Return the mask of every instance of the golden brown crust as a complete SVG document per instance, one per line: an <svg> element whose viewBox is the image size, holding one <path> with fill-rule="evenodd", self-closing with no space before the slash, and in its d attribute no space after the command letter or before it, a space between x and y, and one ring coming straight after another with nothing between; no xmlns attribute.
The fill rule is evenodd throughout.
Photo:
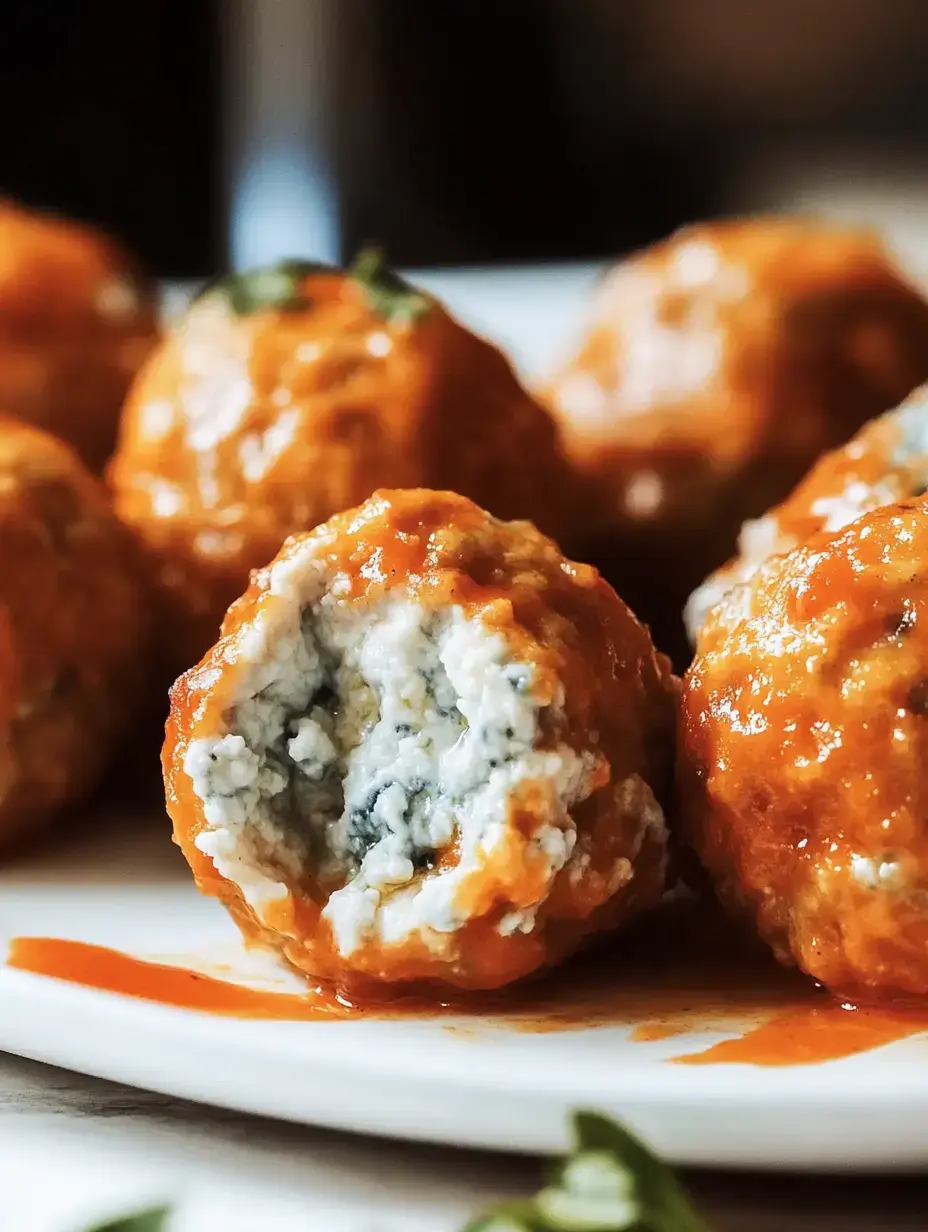
<svg viewBox="0 0 928 1232"><path fill-rule="evenodd" d="M126 254L116 244L87 227L33 214L0 200L0 412L51 431L72 445L91 469L99 472L114 448L121 405L135 373L158 338L156 302Z"/></svg>
<svg viewBox="0 0 928 1232"><path fill-rule="evenodd" d="M689 227L613 269L599 289L593 325L579 351L554 381L546 396L562 428L570 457L587 482L586 526L565 540L572 549L598 526L599 546L613 554L611 578L645 620L660 622L668 605L677 617L687 594L732 552L740 525L784 497L820 454L845 442L865 421L895 405L928 375L928 305L899 273L874 234L797 220L760 219Z"/></svg>
<svg viewBox="0 0 928 1232"><path fill-rule="evenodd" d="M589 934L609 928L657 902L665 886L666 835L644 825L620 786L639 775L659 802L666 806L671 767L676 686L664 657L657 655L646 632L594 569L564 560L554 544L528 524L498 522L462 496L421 490L376 493L362 508L337 516L311 534L288 540L274 565L255 574L249 591L229 610L219 643L174 686L163 759L168 805L176 837L203 891L220 896L246 933L283 951L297 968L341 982L433 980L468 987L498 987L560 958ZM206 820L182 763L191 741L217 732L234 702L244 670L243 641L258 618L271 619L276 605L292 601L271 590L272 570L323 559L328 576L339 576L339 603L363 606L398 591L435 611L456 605L505 637L519 661L533 663L536 693L563 697L563 719L547 736L595 759L597 787L572 813L579 834L572 858L557 876L531 930L503 936L497 926L504 912L533 894L535 871L516 838L465 882L469 918L439 953L411 940L400 946L371 943L347 965L334 950L320 914L320 888L293 887L285 911L273 922L257 917L233 883L224 879L194 843ZM520 795L519 816L509 813L513 836L539 823L532 792L546 790L541 782ZM457 863L451 849L441 858Z"/></svg>
<svg viewBox="0 0 928 1232"><path fill-rule="evenodd" d="M564 496L566 470L549 417L519 384L500 352L459 325L436 302L417 320L383 320L354 279L333 271L307 275L300 285L309 305L235 315L220 294L207 295L152 359L132 392L111 477L118 509L149 550L160 581L164 623L177 664L189 667L215 638L223 611L246 586L249 570L268 563L289 533L307 530L339 510L354 506L380 485L449 487L466 493L503 516L528 516L549 527Z"/></svg>
<svg viewBox="0 0 928 1232"><path fill-rule="evenodd" d="M915 501L870 512L838 534L817 534L799 549L769 562L711 612L701 638L699 655L685 678L680 733L681 808L684 831L702 859L721 898L732 910L752 916L781 961L794 961L836 993L862 999L928 995L928 920L923 889L928 871L928 780L923 772L928 754L928 570L928 506Z"/></svg>
<svg viewBox="0 0 928 1232"><path fill-rule="evenodd" d="M0 843L40 829L61 808L80 799L96 782L135 711L145 671L148 613L133 543L110 511L102 486L87 472L67 447L41 431L8 420L0 422L0 677L3 699L0 709Z"/></svg>

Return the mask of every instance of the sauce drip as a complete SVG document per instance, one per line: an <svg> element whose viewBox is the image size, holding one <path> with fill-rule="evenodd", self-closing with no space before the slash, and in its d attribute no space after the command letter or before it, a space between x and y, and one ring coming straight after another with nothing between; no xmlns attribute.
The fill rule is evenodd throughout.
<svg viewBox="0 0 928 1232"><path fill-rule="evenodd" d="M778 1015L738 1037L720 1042L701 1052L672 1058L679 1064L694 1065L743 1063L758 1066L776 1066L809 1064L851 1056L928 1031L928 1015L899 1011L844 1007L834 1002Z"/></svg>
<svg viewBox="0 0 928 1232"><path fill-rule="evenodd" d="M244 1019L318 1021L371 1017L386 1018L455 1016L454 1029L461 1027L460 1019L491 1018L494 1024L533 1034L612 1025L629 1026L631 1040L652 1044L682 1037L693 1031L716 1031L735 1036L698 1051L669 1058L676 1063L690 1065L736 1063L769 1066L809 1064L851 1056L928 1030L928 1010L920 1013L890 1008L844 1008L798 973L780 968L767 955L733 940L730 925L692 907L672 910L627 937L620 959L611 951L588 954L538 979L498 992L447 999L447 991L394 996L391 1000L362 1001L321 985L296 994L261 990L164 963L142 960L104 947L58 938L20 937L12 942L6 964L22 971L179 1008Z"/></svg>
<svg viewBox="0 0 928 1232"><path fill-rule="evenodd" d="M73 940L41 937L17 937L11 943L6 965L17 970L46 976L98 990L116 993L169 1006L247 1019L303 1020L345 1018L354 1014L353 1006L340 1000L337 994L321 988L309 990L306 995L269 992L222 980L180 967L139 959L109 948Z"/></svg>

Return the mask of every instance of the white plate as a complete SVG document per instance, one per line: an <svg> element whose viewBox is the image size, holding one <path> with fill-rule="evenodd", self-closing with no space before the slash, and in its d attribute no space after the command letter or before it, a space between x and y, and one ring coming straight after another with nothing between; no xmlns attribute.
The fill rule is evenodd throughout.
<svg viewBox="0 0 928 1232"><path fill-rule="evenodd" d="M4 968L0 972L0 1047L16 1054L180 1097L290 1120L385 1135L499 1149L551 1152L564 1147L567 1113L578 1105L603 1109L622 1117L671 1160L680 1164L820 1169L917 1168L928 1163L928 1050L919 1038L828 1064L775 1069L721 1065L690 1067L667 1064L667 1057L704 1048L722 1035L696 1034L656 1043L630 1042L627 1028L608 1027L532 1035L491 1020L374 1020L341 1022L259 1022L213 1017L108 994ZM246 954L221 907L197 895L169 838L167 819L116 813L71 841L55 844L0 871L0 939L26 934L73 938L207 970L228 963L233 978L263 986L289 987L289 978L272 963Z"/></svg>

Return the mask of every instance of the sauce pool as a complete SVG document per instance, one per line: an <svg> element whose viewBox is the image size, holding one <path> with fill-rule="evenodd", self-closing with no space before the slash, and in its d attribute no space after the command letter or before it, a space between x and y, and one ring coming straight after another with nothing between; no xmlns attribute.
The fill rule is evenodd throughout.
<svg viewBox="0 0 928 1232"><path fill-rule="evenodd" d="M397 1014L428 1014L442 1011L433 1003L405 997L368 1007L354 1004L334 989L320 985L307 987L305 994L266 991L174 965L141 959L107 947L74 940L46 937L24 936L11 940L6 965L15 970L46 976L85 987L179 1008L244 1019L294 1021L348 1019L371 1013L381 1017Z"/></svg>
<svg viewBox="0 0 928 1232"><path fill-rule="evenodd" d="M928 1012L843 1007L797 973L783 970L764 954L737 947L720 922L700 914L695 928L692 908L668 912L663 921L630 937L621 959L600 950L532 982L499 992L446 1000L427 995L402 995L378 1002L356 1002L325 986L312 986L300 994L266 991L164 963L138 959L111 949L73 940L23 936L12 940L6 965L17 970L173 1007L242 1019L312 1021L415 1017L491 1018L493 1024L535 1034L610 1025L629 1026L631 1040L649 1044L714 1030L732 1036L704 1049L668 1058L684 1065L733 1064L777 1066L809 1064L853 1055L928 1031Z"/></svg>
<svg viewBox="0 0 928 1232"><path fill-rule="evenodd" d="M353 1009L340 1002L334 993L313 989L305 995L268 992L226 981L180 967L138 959L113 949L78 941L44 937L16 937L10 944L7 965L14 969L50 977L87 987L145 1000L168 1006L248 1019L327 1019L348 1017Z"/></svg>
<svg viewBox="0 0 928 1232"><path fill-rule="evenodd" d="M676 1063L688 1065L729 1064L741 1063L767 1067L818 1063L854 1055L928 1031L928 1015L863 1008L843 1007L835 1002L781 1014L735 1038L724 1040L703 1051L672 1058Z"/></svg>

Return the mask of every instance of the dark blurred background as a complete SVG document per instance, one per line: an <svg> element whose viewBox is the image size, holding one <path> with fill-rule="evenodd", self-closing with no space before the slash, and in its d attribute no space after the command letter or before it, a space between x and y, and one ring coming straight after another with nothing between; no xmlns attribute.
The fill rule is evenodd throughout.
<svg viewBox="0 0 928 1232"><path fill-rule="evenodd" d="M133 0L35 0L0 5L0 192L105 225L136 247L152 269L164 277L199 278L228 261L247 264L292 251L338 260L369 238L379 238L397 263L413 266L601 257L649 241L691 217L802 202L857 178L873 183L921 178L928 153L928 7L923 0Z"/></svg>

